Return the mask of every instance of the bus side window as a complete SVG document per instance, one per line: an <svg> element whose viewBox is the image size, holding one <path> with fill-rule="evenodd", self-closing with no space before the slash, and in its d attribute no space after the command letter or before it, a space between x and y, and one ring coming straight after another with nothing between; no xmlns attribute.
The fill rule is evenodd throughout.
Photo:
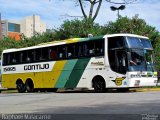
<svg viewBox="0 0 160 120"><path fill-rule="evenodd" d="M48 60L49 56L48 55L48 49L49 48L45 47L41 49L41 60L45 61Z"/></svg>
<svg viewBox="0 0 160 120"><path fill-rule="evenodd" d="M88 51L88 46L85 42L83 45L83 55L86 56L88 55L89 49Z"/></svg>
<svg viewBox="0 0 160 120"><path fill-rule="evenodd" d="M104 40L99 40L101 41L96 41L95 46L95 54L98 55L104 55Z"/></svg>
<svg viewBox="0 0 160 120"><path fill-rule="evenodd" d="M80 56L79 49L79 44L78 43L73 46L74 48L74 56L75 58Z"/></svg>
<svg viewBox="0 0 160 120"><path fill-rule="evenodd" d="M22 51L21 56L22 63L26 63L27 61L27 52L26 51Z"/></svg>
<svg viewBox="0 0 160 120"><path fill-rule="evenodd" d="M75 57L75 45L71 44L70 43L67 47L67 56L68 58L72 58Z"/></svg>
<svg viewBox="0 0 160 120"><path fill-rule="evenodd" d="M67 54L66 48L63 44L62 46L58 46L58 55L59 59L61 59L66 58Z"/></svg>
<svg viewBox="0 0 160 120"><path fill-rule="evenodd" d="M20 64L21 62L20 52L15 52L15 54L16 64Z"/></svg>
<svg viewBox="0 0 160 120"><path fill-rule="evenodd" d="M10 63L8 64L15 64L16 62L15 53L13 52L11 53L10 54Z"/></svg>
<svg viewBox="0 0 160 120"><path fill-rule="evenodd" d="M34 50L31 50L27 51L27 59L26 57L27 62L33 62L35 57L33 56L35 55Z"/></svg>
<svg viewBox="0 0 160 120"><path fill-rule="evenodd" d="M35 49L35 61L40 61L41 59L41 49L39 48L40 49Z"/></svg>
<svg viewBox="0 0 160 120"><path fill-rule="evenodd" d="M3 65L7 65L9 63L8 60L8 53L4 53L3 56Z"/></svg>
<svg viewBox="0 0 160 120"><path fill-rule="evenodd" d="M53 60L57 58L57 53L55 49L53 48L51 49L49 49L49 55L50 57L49 58Z"/></svg>
<svg viewBox="0 0 160 120"><path fill-rule="evenodd" d="M9 53L10 55L9 64L13 64L13 61L14 57L13 53Z"/></svg>
<svg viewBox="0 0 160 120"><path fill-rule="evenodd" d="M96 42L92 41L89 41L87 44L89 51L89 55L91 55L91 56L95 54L95 44L94 43Z"/></svg>
<svg viewBox="0 0 160 120"><path fill-rule="evenodd" d="M83 48L82 44L79 44L78 47L77 51L78 49L77 53L78 51L78 55L79 57L83 56Z"/></svg>

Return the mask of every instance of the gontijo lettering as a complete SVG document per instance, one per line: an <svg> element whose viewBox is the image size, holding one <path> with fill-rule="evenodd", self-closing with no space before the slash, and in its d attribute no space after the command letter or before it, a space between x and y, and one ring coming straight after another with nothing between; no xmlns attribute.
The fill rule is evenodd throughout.
<svg viewBox="0 0 160 120"><path fill-rule="evenodd" d="M42 64L38 64L34 65L25 65L24 68L25 71L30 70L38 70L45 69L49 69L49 64L45 64L41 65Z"/></svg>

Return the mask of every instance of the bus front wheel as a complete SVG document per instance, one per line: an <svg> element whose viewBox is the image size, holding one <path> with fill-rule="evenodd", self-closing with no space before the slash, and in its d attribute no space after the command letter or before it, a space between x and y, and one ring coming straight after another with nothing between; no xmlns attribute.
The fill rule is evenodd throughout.
<svg viewBox="0 0 160 120"><path fill-rule="evenodd" d="M102 93L100 92L105 92L106 87L105 84L105 80L101 77L95 77L93 80L93 84L92 82L93 86L93 87L95 91L95 92Z"/></svg>
<svg viewBox="0 0 160 120"><path fill-rule="evenodd" d="M17 80L16 85L16 87L19 93L22 93L26 91L26 88L23 82L21 81L23 80Z"/></svg>

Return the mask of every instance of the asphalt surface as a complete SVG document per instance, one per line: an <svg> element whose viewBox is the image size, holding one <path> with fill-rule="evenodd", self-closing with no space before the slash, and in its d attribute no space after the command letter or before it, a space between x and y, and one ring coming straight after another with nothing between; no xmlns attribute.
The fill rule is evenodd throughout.
<svg viewBox="0 0 160 120"><path fill-rule="evenodd" d="M81 119L81 118L92 119L109 119L109 120L121 118L124 119L135 119L137 116L137 119L142 119L143 116L145 116L149 115L149 117L157 117L157 119L155 120L159 120L160 116L159 117L160 111L160 91L154 91L150 92L129 92L125 93L111 92L107 93L77 92L54 93L4 93L0 94L0 111L1 115L8 114L51 114L54 119L67 118L72 119L76 118Z"/></svg>

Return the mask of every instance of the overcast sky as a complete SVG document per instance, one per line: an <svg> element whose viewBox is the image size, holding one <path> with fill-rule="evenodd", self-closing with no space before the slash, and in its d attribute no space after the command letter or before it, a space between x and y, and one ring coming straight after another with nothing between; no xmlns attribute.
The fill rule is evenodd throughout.
<svg viewBox="0 0 160 120"><path fill-rule="evenodd" d="M0 0L0 10L2 18L2 20L8 19L9 20L20 20L24 18L22 17L29 16L30 16L34 14L40 16L42 20L46 23L47 27L47 28L51 28L58 27L62 24L64 20L69 19L73 19L73 18L63 16L67 14L71 16L82 16L82 14L79 6L76 6L75 2L71 0L20 0ZM139 0L139 1L133 4L127 5L125 10L121 11L120 10L120 15L125 16L132 17L136 15L134 14L139 14L139 18L145 19L148 24L152 26L156 27L156 29L160 31L160 0ZM95 22L99 23L101 25L107 24L108 21L115 21L117 18L117 12L111 11L110 8L113 4L108 3L104 0L101 8ZM87 10L87 6L86 4L86 8ZM120 5L116 5L117 7Z"/></svg>

